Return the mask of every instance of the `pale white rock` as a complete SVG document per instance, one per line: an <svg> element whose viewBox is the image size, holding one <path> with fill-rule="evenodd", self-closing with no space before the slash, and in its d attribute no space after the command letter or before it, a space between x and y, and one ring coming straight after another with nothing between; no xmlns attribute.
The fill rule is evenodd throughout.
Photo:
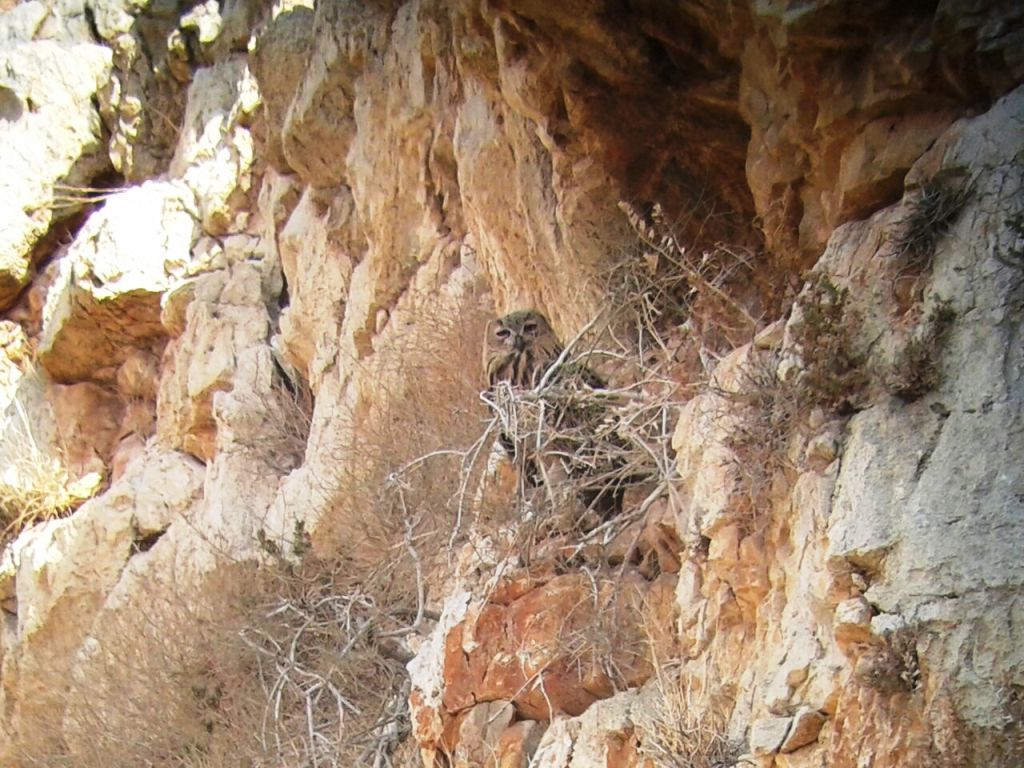
<svg viewBox="0 0 1024 768"><path fill-rule="evenodd" d="M283 271L289 287L289 305L282 313L280 342L288 360L299 370L307 373L315 383L328 363L336 357L339 350L338 319L344 316L354 266L362 256L361 252L352 253L337 245L352 239L348 232L357 227L351 196L344 188L329 196L312 188L306 188L276 240Z"/></svg>
<svg viewBox="0 0 1024 768"><path fill-rule="evenodd" d="M871 639L873 610L867 600L862 597L854 597L839 603L836 608L833 626L833 631L837 641L844 643L857 643L866 642Z"/></svg>
<svg viewBox="0 0 1024 768"><path fill-rule="evenodd" d="M782 713L789 707L794 691L807 680L812 666L822 654L822 647L813 634L815 627L809 624L806 616L786 616L788 620L785 625L788 629L782 658L778 663L765 690L764 698L769 710L775 713Z"/></svg>
<svg viewBox="0 0 1024 768"><path fill-rule="evenodd" d="M581 726L578 718L555 717L542 737L530 763L531 768L570 768L574 750L575 740L579 733Z"/></svg>
<svg viewBox="0 0 1024 768"><path fill-rule="evenodd" d="M838 429L834 429L817 435L808 442L804 455L804 460L810 468L821 471L835 460L839 452Z"/></svg>
<svg viewBox="0 0 1024 768"><path fill-rule="evenodd" d="M9 612L14 611L16 620L3 623L3 676L20 679L19 691L32 694L12 701L6 689L0 702L12 720L15 732L51 711L58 712L63 704L61 694L71 659L67 652L82 643L103 601L119 581L139 535L162 530L173 520L187 513L201 491L202 469L182 455L154 452L148 461L137 462L107 493L86 503L70 517L37 525L23 532L5 551L0 577ZM59 634L61 642L55 645L50 638Z"/></svg>
<svg viewBox="0 0 1024 768"><path fill-rule="evenodd" d="M244 56L236 56L197 71L189 90L182 131L168 171L172 178L180 179L194 192L203 230L216 235L239 231L246 224L251 167L254 160L253 140L245 124L259 102L255 82L249 73Z"/></svg>
<svg viewBox="0 0 1024 768"><path fill-rule="evenodd" d="M738 482L737 469L732 452L725 446L722 416L726 411L722 398L712 393L692 398L681 410L673 437L673 447L676 452L681 485L691 502L688 506L683 530L692 535L707 535L728 522L733 511L733 499Z"/></svg>
<svg viewBox="0 0 1024 768"><path fill-rule="evenodd" d="M201 464L185 454L163 450L157 446L149 446L144 452L141 461L134 462L126 470L120 481L114 483L104 496L108 503L127 506L132 511L132 524L135 531L144 535L165 530L173 523L182 519L191 509L201 492L204 470Z"/></svg>
<svg viewBox="0 0 1024 768"><path fill-rule="evenodd" d="M102 125L92 99L107 80L111 69L110 50L100 45L80 44L67 47L53 41L0 45L0 200L0 307L7 307L30 279L33 248L56 221L77 210L92 193L82 188L110 164L102 148Z"/></svg>
<svg viewBox="0 0 1024 768"><path fill-rule="evenodd" d="M922 648L922 666L931 671L925 684L939 686L956 700L960 715L969 723L992 725L1000 718L999 681L1020 661L1021 631L1005 619L1020 608L1016 595L1024 585L1024 510L1019 492L1024 451L1024 367L1019 339L1020 309L1013 291L1019 276L997 258L1016 240L1007 222L1020 214L1024 171L1019 162L1024 133L1006 127L1019 124L1024 108L1024 88L1018 88L981 116L957 122L916 165L910 176L917 182L941 172L972 180L974 193L936 249L932 271L923 292L925 316L939 301L947 302L957 317L938 358L941 380L936 391L910 404L886 399L853 417L842 459L829 533L829 555L854 565L869 577L866 598L884 614L902 615L910 626L936 639ZM857 297L874 354L882 356L897 343L886 319L893 308L893 293L872 276L884 268L885 249L878 249L886 227L892 228L893 213L882 213L862 225L837 232L820 266L847 279L881 286ZM981 667L971 660L986 659Z"/></svg>
<svg viewBox="0 0 1024 768"><path fill-rule="evenodd" d="M639 699L637 691L626 691L606 699L597 701L575 720L580 724L573 743L572 759L569 763L569 768L586 768L590 766L605 765L609 762L608 749L610 735L632 731L634 724L632 712Z"/></svg>
<svg viewBox="0 0 1024 768"><path fill-rule="evenodd" d="M763 755L778 752L791 727L793 717L766 717L755 720L751 727L749 745L752 752L756 755Z"/></svg>
<svg viewBox="0 0 1024 768"><path fill-rule="evenodd" d="M55 274L43 310L43 329L39 345L40 360L51 376L58 380L115 379L117 369L135 348L159 354L165 335L159 321L160 296L186 268L197 231L194 195L182 184L173 182L152 182L112 196L101 211L89 218L68 250L53 267Z"/></svg>
<svg viewBox="0 0 1024 768"><path fill-rule="evenodd" d="M176 295L185 307L185 329L168 345L158 402L158 434L160 438L204 460L209 460L214 455L217 428L213 417L213 397L215 392L231 389L236 381L236 373L241 355L266 345L270 333L266 302L267 281L273 281L273 276L264 274L265 265L241 261L227 269L202 275L194 280L188 289ZM179 328L182 307L175 302L164 307L164 320ZM177 319L169 319L172 311Z"/></svg>
<svg viewBox="0 0 1024 768"><path fill-rule="evenodd" d="M47 8L41 0L29 0L19 3L2 14L3 23L0 27L0 46L8 46L14 43L30 42L34 39L47 17Z"/></svg>
<svg viewBox="0 0 1024 768"><path fill-rule="evenodd" d="M502 732L512 721L516 711L509 701L493 701L479 704L473 707L465 718L459 722L456 747L452 759L452 768L471 768L487 764L488 759L494 755Z"/></svg>

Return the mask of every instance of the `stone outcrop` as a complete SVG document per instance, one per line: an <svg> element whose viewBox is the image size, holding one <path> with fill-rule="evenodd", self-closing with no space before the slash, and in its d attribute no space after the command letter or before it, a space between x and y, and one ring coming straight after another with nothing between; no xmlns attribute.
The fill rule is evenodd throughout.
<svg viewBox="0 0 1024 768"><path fill-rule="evenodd" d="M1011 766L1022 762L1022 412L1024 13L1016 3L746 2L607 5L420 0L365 2L0 1L0 495L5 536L0 582L0 763L80 766L282 764L580 768L587 766ZM656 476L627 490L619 515L585 514L570 486L587 470L500 448L512 428L480 378L481 341L488 317L528 306L544 312L564 342L613 309L586 362L609 383L589 400L607 424L621 408L657 406L655 423L618 425L613 449L639 436Z"/></svg>
<svg viewBox="0 0 1024 768"><path fill-rule="evenodd" d="M8 308L31 278L33 265L47 254L41 240L95 195L87 187L110 163L103 150L103 126L93 100L110 77L112 54L106 47L83 41L66 47L52 41L22 39L18 29L12 29L8 39L0 40L0 68L5 74L0 84L0 191L5 202L0 220L0 307ZM37 3L19 7L21 11L43 4Z"/></svg>

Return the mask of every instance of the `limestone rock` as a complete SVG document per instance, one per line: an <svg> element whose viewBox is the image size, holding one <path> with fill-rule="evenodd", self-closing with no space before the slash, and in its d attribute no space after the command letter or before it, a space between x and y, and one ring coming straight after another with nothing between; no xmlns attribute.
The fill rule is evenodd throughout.
<svg viewBox="0 0 1024 768"><path fill-rule="evenodd" d="M779 749L783 753L793 752L814 742L817 738L826 720L825 716L820 712L806 708L802 708L794 715L790 729Z"/></svg>
<svg viewBox="0 0 1024 768"><path fill-rule="evenodd" d="M446 598L440 620L408 667L412 684L410 703L413 732L419 744L426 748L437 748L441 742L443 727L442 717L443 709L442 699L445 687L444 668L447 638L452 629L464 620L471 595L461 590Z"/></svg>
<svg viewBox="0 0 1024 768"><path fill-rule="evenodd" d="M166 337L159 321L160 296L187 267L196 231L195 199L190 191L179 183L152 182L111 197L103 209L88 220L65 255L53 267L56 274L44 307L43 333L39 345L40 362L57 381L115 380L117 370L134 348L159 356Z"/></svg>
<svg viewBox="0 0 1024 768"><path fill-rule="evenodd" d="M949 237L937 246L929 290L951 300L961 322L941 353L943 378L930 401L903 405L885 401L854 417L839 479L839 488L829 537L831 553L878 574L865 596L882 611L913 615L930 622L956 614L957 631L943 630L944 641L933 647L931 661L960 679L959 633L985 638L993 615L978 610L976 590L1014 588L1024 579L1016 553L1023 531L1019 525L996 524L994 519L1020 507L1010 488L1017 471L1013 458L1022 451L1020 366L1014 363L1020 350L1008 341L1006 321L1013 312L1006 272L998 267L991 250L977 247L979 227L998 232L1020 207L1015 196L1006 197L1005 190L1021 188L1020 166L1012 158L1020 147L997 127L1009 114L1019 114L1024 94L1019 88L983 116L957 124L919 164L926 169L936 163L974 169L977 193ZM983 720L984 695L976 688L965 708ZM990 637L994 654L1008 640L997 633ZM994 594L989 597L991 612L1007 609ZM875 270L885 266L881 256L860 268ZM984 458L967 446L985 444ZM829 251L824 260L831 265L840 254ZM892 302L892 295L879 294L874 301Z"/></svg>
<svg viewBox="0 0 1024 768"><path fill-rule="evenodd" d="M497 757L494 763L494 768L527 768L531 763L531 759L536 750L545 731L544 725L536 721L519 721L511 725L504 730L499 738L496 748Z"/></svg>
<svg viewBox="0 0 1024 768"><path fill-rule="evenodd" d="M242 231L248 214L250 185L250 172L254 159L252 139L246 124L258 101L254 81L248 72L244 58L238 56L198 71L188 91L184 120L185 129L180 136L168 172L174 178L182 180L194 194L203 232L218 235Z"/></svg>
<svg viewBox="0 0 1024 768"><path fill-rule="evenodd" d="M572 759L568 764L570 768L584 768L584 766L599 765L626 767L624 748L617 742L631 739L634 728L631 711L638 701L634 692L626 692L597 703L579 718L579 731L575 738L573 746Z"/></svg>
<svg viewBox="0 0 1024 768"><path fill-rule="evenodd" d="M258 268L242 263L228 270L210 273L197 279L193 300L188 304L186 332L168 346L164 374L161 380L158 414L158 433L161 438L204 460L212 459L215 449L216 429L213 416L213 397L215 392L229 390L235 380L239 356L247 349L266 340L268 329L263 277ZM192 349L206 350L202 356L189 354Z"/></svg>
<svg viewBox="0 0 1024 768"><path fill-rule="evenodd" d="M960 73L983 60L1000 61L980 87L990 104L1020 81L1021 63L1014 50L1021 21L1020 9L973 9L953 2L936 11L934 19L909 7L878 3L851 18L832 3L778 3L753 5L756 34L743 51L739 93L742 112L751 129L752 152L747 163L747 176L759 213L766 217L765 230L776 253L790 247L802 250L805 265L815 259L835 226L899 199L901 179L929 143L950 124L972 88L957 76L948 78L933 67L936 57L946 57ZM821 99L822 109L807 109L816 99L807 93L832 93L837 82L844 82L842 97ZM849 73L841 63L847 55L858 56L857 73ZM931 95L924 103L916 96L923 91ZM833 44L845 53L836 57Z"/></svg>
<svg viewBox="0 0 1024 768"><path fill-rule="evenodd" d="M298 7L291 11L277 15L259 38L250 55L250 66L260 84L263 119L259 128L261 148L265 148L268 161L279 172L290 172L283 148L283 132L289 109L303 80L304 70L312 48L314 11L309 8Z"/></svg>
<svg viewBox="0 0 1024 768"><path fill-rule="evenodd" d="M833 628L837 641L846 644L867 642L871 637L871 621L873 614L870 604L862 596L846 600L837 606Z"/></svg>
<svg viewBox="0 0 1024 768"><path fill-rule="evenodd" d="M72 385L56 385L49 388L48 397L60 435L60 444L67 446L66 461L75 477L94 471L104 476L116 443L120 438L124 404L117 395L95 384L86 382Z"/></svg>
<svg viewBox="0 0 1024 768"><path fill-rule="evenodd" d="M513 718L515 711L510 702L504 701L494 701L476 705L461 718L457 728L457 734L453 741L455 745L451 761L453 768L471 768L485 765L499 753L498 747L501 737Z"/></svg>
<svg viewBox="0 0 1024 768"><path fill-rule="evenodd" d="M757 720L752 724L750 736L750 749L756 755L763 755L778 752L790 729L794 719L790 717L769 717Z"/></svg>
<svg viewBox="0 0 1024 768"><path fill-rule="evenodd" d="M629 627L617 621L614 627L603 622L588 630L596 621L591 601L606 599L611 595L585 597L589 584L575 575L559 576L511 602L507 608L487 603L465 623L457 627L449 634L445 664L445 708L454 713L477 701L511 698L520 712L531 719L548 720L557 712L579 715L597 699L612 695L615 683L604 678L602 666L605 662L625 678L619 684L637 685L650 674L649 666L634 652ZM577 657L566 656L558 650L570 642L594 644L581 650ZM605 608L610 615L625 617L625 602ZM630 584L641 600L644 588Z"/></svg>
<svg viewBox="0 0 1024 768"><path fill-rule="evenodd" d="M51 227L81 208L94 194L87 189L94 178L110 165L102 146L103 128L92 100L110 76L111 52L102 46L82 43L67 48L54 41L0 43L0 111L0 237L0 308L7 308L30 279L32 267L41 255L35 250Z"/></svg>
<svg viewBox="0 0 1024 768"><path fill-rule="evenodd" d="M151 682L173 678L175 652L203 675L213 674L191 617L202 593L240 563L278 561L301 530L317 555L343 558L343 589L406 555L388 526L409 526L428 600L415 631L382 640L411 648L410 739L397 766L417 747L428 765L650 768L659 684L677 681L671 725L695 724L723 750L718 762L773 767L1019 764L1019 679L1021 380L1020 326L1022 13L1014 4L922 3L744 2L609 5L388 0L382 2L29 0L0 17L0 57L33 59L70 78L82 121L35 123L76 145L9 181L16 246L15 302L0 325L3 456L21 417L48 447L61 430L72 436L75 465L109 470L110 488L68 517L24 532L0 572L3 745L50 739L35 763L76 762L104 733L164 738L159 754L198 754L190 736L163 727L171 708ZM609 307L609 274L670 255L687 261L679 296L693 322L667 329L669 358L695 361L676 396L689 398L698 373L710 384L683 404L665 460L676 467L646 519L610 520L584 542L525 530L544 516L517 496L518 471L509 466L507 495L432 470L448 460L480 475L494 434L480 400L479 342L487 316L529 306L545 312L564 341ZM865 379L840 407L802 401L792 388L816 351L796 347L807 293L785 317L805 268L818 259L815 276L848 293L844 332ZM731 351L697 348L691 291L708 290L698 273L726 252L750 267L751 342ZM131 185L62 229L46 214L55 184L81 184L111 166ZM935 189L962 186L965 201L911 264L901 240ZM25 127L35 118L18 68L0 81L0 129L29 147ZM244 712L265 709L226 690L211 701L204 677L199 701L222 717L195 742L217 741ZM622 201L639 216L658 205L677 244L657 257L623 216ZM736 440L763 416L755 405L778 395L793 407L768 440ZM397 513L410 464L439 488ZM104 661L118 647L137 653L131 665ZM55 383L29 373L34 350ZM154 727L133 708L142 701L162 720ZM151 605L169 609L155 635ZM47 267L23 291L32 261ZM629 522L606 550L603 534ZM175 689L194 708L193 688ZM750 369L770 374L751 387Z"/></svg>
<svg viewBox="0 0 1024 768"><path fill-rule="evenodd" d="M552 722L543 735L530 765L539 768L565 768L570 764L570 760L573 754L575 740L581 727L577 718L559 717Z"/></svg>

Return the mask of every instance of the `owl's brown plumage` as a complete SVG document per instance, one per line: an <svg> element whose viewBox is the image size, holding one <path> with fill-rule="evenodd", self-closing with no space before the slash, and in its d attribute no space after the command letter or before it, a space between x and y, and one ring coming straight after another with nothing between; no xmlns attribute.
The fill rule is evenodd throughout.
<svg viewBox="0 0 1024 768"><path fill-rule="evenodd" d="M499 382L508 381L512 386L532 388L539 383L548 367L558 358L562 348L544 315L534 310L524 310L510 313L493 321L488 328L484 348L484 368L488 386L492 387Z"/></svg>
<svg viewBox="0 0 1024 768"><path fill-rule="evenodd" d="M569 438L588 423L599 421L601 410L578 398L578 383L597 390L605 387L600 378L585 364L570 361L550 377L555 387L544 394L549 410L548 429L558 433L539 455L514 429L499 433L498 441L509 457L520 464L524 479L536 487L540 482L539 462L556 461L564 465L564 471L578 487L577 494L584 506L605 516L621 509L622 485L619 481L609 483L588 481L589 476L615 473L617 461L577 461L571 458L576 453L586 458L600 447L588 438ZM484 345L484 370L488 387L493 389L503 381L515 388L535 389L563 350L545 316L533 309L510 313L490 323ZM513 396L497 392L496 409L514 414L517 407Z"/></svg>

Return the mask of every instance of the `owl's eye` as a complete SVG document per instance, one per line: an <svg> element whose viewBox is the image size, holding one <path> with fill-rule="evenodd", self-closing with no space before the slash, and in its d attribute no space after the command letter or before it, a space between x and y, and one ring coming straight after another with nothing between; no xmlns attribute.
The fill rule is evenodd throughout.
<svg viewBox="0 0 1024 768"><path fill-rule="evenodd" d="M506 328L499 328L496 332L496 336L502 339L506 338L510 335L510 331Z"/></svg>
<svg viewBox="0 0 1024 768"><path fill-rule="evenodd" d="M529 322L524 324L524 331L528 333L534 333L537 329L537 323L533 322Z"/></svg>

